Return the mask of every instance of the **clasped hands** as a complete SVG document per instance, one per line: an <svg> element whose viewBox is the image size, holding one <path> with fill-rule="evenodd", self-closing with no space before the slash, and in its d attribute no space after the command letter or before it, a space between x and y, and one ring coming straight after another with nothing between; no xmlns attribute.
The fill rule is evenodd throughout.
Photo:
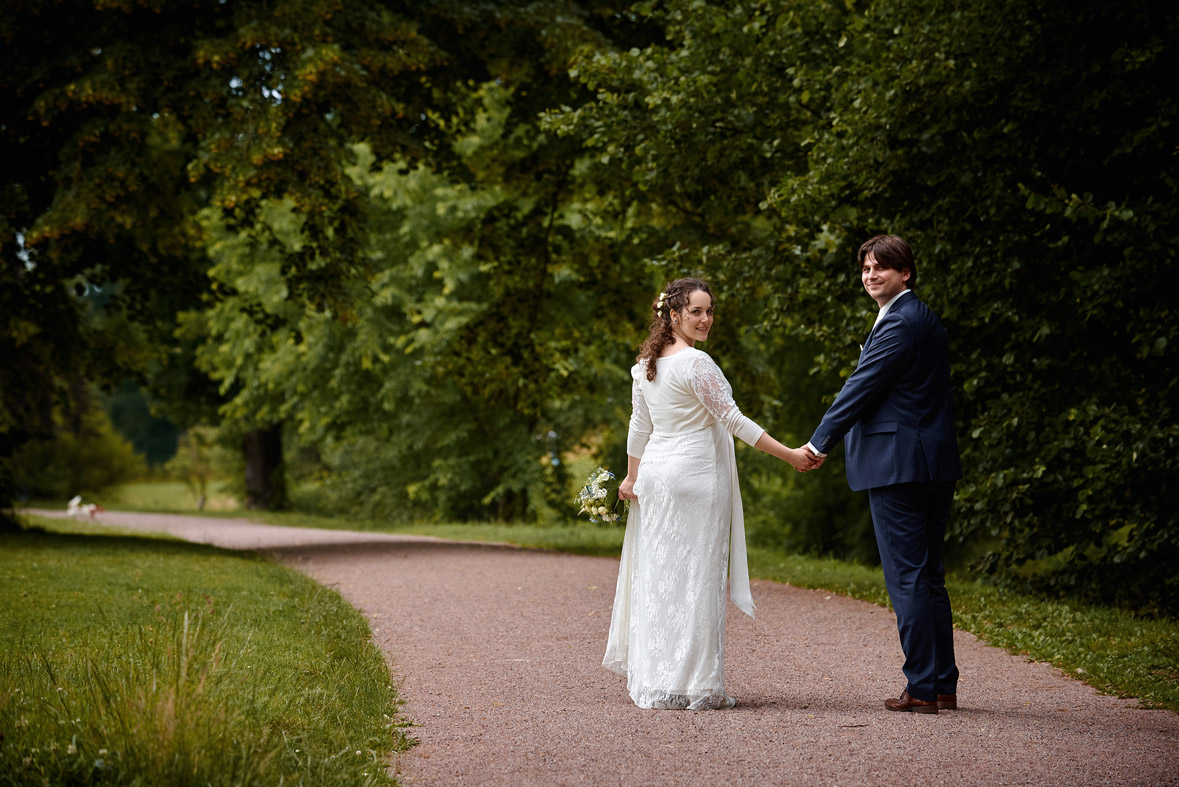
<svg viewBox="0 0 1179 787"><path fill-rule="evenodd" d="M820 468L826 460L826 456L813 453L806 445L795 449L788 449L787 454L784 458L795 470L801 473L805 473Z"/></svg>

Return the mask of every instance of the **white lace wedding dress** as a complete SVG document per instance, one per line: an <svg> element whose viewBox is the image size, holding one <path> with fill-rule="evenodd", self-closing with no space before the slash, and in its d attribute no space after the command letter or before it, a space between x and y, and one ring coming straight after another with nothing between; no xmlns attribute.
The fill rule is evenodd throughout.
<svg viewBox="0 0 1179 787"><path fill-rule="evenodd" d="M735 606L752 616L754 608L749 588L743 521L732 434L753 445L764 431L742 414L732 399L731 388L717 364L704 352L691 348L659 359L655 381L646 380L644 361L632 367L632 409L627 454L641 459L634 489L638 499L630 504L604 666L626 677L630 696L640 708L728 708L736 702L724 689L725 589L732 540L730 592Z"/></svg>

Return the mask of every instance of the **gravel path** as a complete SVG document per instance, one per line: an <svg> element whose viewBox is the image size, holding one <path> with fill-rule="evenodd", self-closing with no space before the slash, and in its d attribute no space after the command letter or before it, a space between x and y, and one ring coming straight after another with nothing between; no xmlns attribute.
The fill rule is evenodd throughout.
<svg viewBox="0 0 1179 787"><path fill-rule="evenodd" d="M106 512L102 522L233 548L264 550L340 592L369 618L375 640L386 654L420 744L399 759L398 772L406 785L641 785L723 783L746 785L868 785L934 781L951 785L1100 784L1179 785L1179 714L1135 709L1136 701L1106 696L1042 663L1029 663L956 630L960 710L932 715L887 713L881 701L902 688L901 657L892 612L858 600L764 581L752 583L759 614L754 622L730 606L726 687L739 698L732 711L640 711L626 696L624 680L600 667L617 570L616 560L408 536L267 526L240 520Z"/></svg>

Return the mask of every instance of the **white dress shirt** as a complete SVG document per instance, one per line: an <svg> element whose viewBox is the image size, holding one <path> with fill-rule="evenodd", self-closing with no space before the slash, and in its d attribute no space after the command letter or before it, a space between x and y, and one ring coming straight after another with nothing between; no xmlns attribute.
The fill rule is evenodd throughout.
<svg viewBox="0 0 1179 787"><path fill-rule="evenodd" d="M882 306L879 311L874 323L873 328L884 318L894 303L901 297L910 292L909 288L905 288L898 293Z"/></svg>

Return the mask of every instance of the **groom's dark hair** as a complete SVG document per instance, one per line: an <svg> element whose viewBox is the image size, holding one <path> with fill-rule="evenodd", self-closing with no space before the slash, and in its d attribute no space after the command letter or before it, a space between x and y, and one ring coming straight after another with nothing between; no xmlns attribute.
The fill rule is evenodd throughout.
<svg viewBox="0 0 1179 787"><path fill-rule="evenodd" d="M917 270L913 253L907 242L898 236L882 234L872 237L860 247L857 257L861 270L866 256L871 253L879 265L884 268L893 269L901 271L908 269L911 274L906 284L909 289L915 285L917 278Z"/></svg>

